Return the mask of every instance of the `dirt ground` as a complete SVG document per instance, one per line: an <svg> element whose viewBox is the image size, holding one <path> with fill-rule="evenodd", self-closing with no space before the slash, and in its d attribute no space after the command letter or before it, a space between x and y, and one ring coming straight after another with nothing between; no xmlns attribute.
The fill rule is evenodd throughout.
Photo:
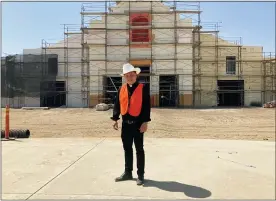
<svg viewBox="0 0 276 201"><path fill-rule="evenodd" d="M275 109L257 108L227 109L158 109L152 108L152 121L149 125L149 131L145 134L149 137L155 137L160 138L164 137L206 139L233 139L256 140L262 140L275 141ZM109 119L112 114L112 110L106 111L95 111L95 109L61 109L39 110L33 110L11 109L10 118L10 125L11 129L29 129L31 132L31 137L37 138L42 137L120 137L120 131L113 130L112 126L113 122ZM5 109L2 109L2 130L4 126Z"/></svg>

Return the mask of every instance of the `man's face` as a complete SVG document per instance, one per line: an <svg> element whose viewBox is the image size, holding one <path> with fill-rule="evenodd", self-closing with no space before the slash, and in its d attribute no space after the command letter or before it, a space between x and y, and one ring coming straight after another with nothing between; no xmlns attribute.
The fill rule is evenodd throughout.
<svg viewBox="0 0 276 201"><path fill-rule="evenodd" d="M124 75L124 77L125 79L128 84L134 84L135 83L137 79L137 75L135 71L127 73Z"/></svg>

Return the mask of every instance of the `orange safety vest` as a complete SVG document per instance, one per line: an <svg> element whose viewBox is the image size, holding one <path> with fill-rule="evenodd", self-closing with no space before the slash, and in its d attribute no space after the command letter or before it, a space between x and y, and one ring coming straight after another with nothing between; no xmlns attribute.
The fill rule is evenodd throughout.
<svg viewBox="0 0 276 201"><path fill-rule="evenodd" d="M128 113L132 116L136 117L140 114L142 106L142 100L143 88L143 84L138 84L131 97L129 99L127 84L125 84L121 87L119 96L120 104L120 109L121 115L124 115Z"/></svg>

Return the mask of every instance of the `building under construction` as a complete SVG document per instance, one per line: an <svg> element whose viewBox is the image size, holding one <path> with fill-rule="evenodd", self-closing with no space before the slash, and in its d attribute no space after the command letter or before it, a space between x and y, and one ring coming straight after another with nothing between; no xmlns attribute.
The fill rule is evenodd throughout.
<svg viewBox="0 0 276 201"><path fill-rule="evenodd" d="M41 106L92 107L99 103L112 103L119 87L124 81L121 76L123 63L128 62L135 66L141 68L140 82L148 83L150 87L152 107L205 107L228 106L243 106L258 105L275 99L275 55L264 53L262 47L250 46L243 46L240 39L226 39L219 36L219 26L215 23L202 23L200 4L195 2L191 3L172 1L157 1L111 1L84 3L81 8L81 23L77 25L64 25L64 39L57 43L51 43L42 39L42 48L24 50L25 55L31 54L41 56L41 69L47 69L49 61L49 55L56 55L55 63L49 66L54 66L56 74L51 86L56 86L43 91L37 90L37 96L32 97L32 101L22 101L23 105L17 105L17 100L10 104L15 107L28 106ZM53 77L47 75L44 80L52 80ZM32 96L29 92L20 97Z"/></svg>

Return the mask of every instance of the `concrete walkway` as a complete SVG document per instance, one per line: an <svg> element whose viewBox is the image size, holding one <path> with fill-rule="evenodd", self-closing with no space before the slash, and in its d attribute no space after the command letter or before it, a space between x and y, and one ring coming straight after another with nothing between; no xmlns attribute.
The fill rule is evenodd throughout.
<svg viewBox="0 0 276 201"><path fill-rule="evenodd" d="M108 139L71 139L61 138L59 139L28 139L2 142L2 189L3 199L73 199L131 198L148 199L146 198L172 199L202 198L253 199L275 199L275 142L261 142L209 140L163 139L145 138L146 162L146 182L144 186L137 186L135 181L115 183L113 179L122 173L124 164L123 152L120 138ZM136 165L134 161L134 174L136 178Z"/></svg>

